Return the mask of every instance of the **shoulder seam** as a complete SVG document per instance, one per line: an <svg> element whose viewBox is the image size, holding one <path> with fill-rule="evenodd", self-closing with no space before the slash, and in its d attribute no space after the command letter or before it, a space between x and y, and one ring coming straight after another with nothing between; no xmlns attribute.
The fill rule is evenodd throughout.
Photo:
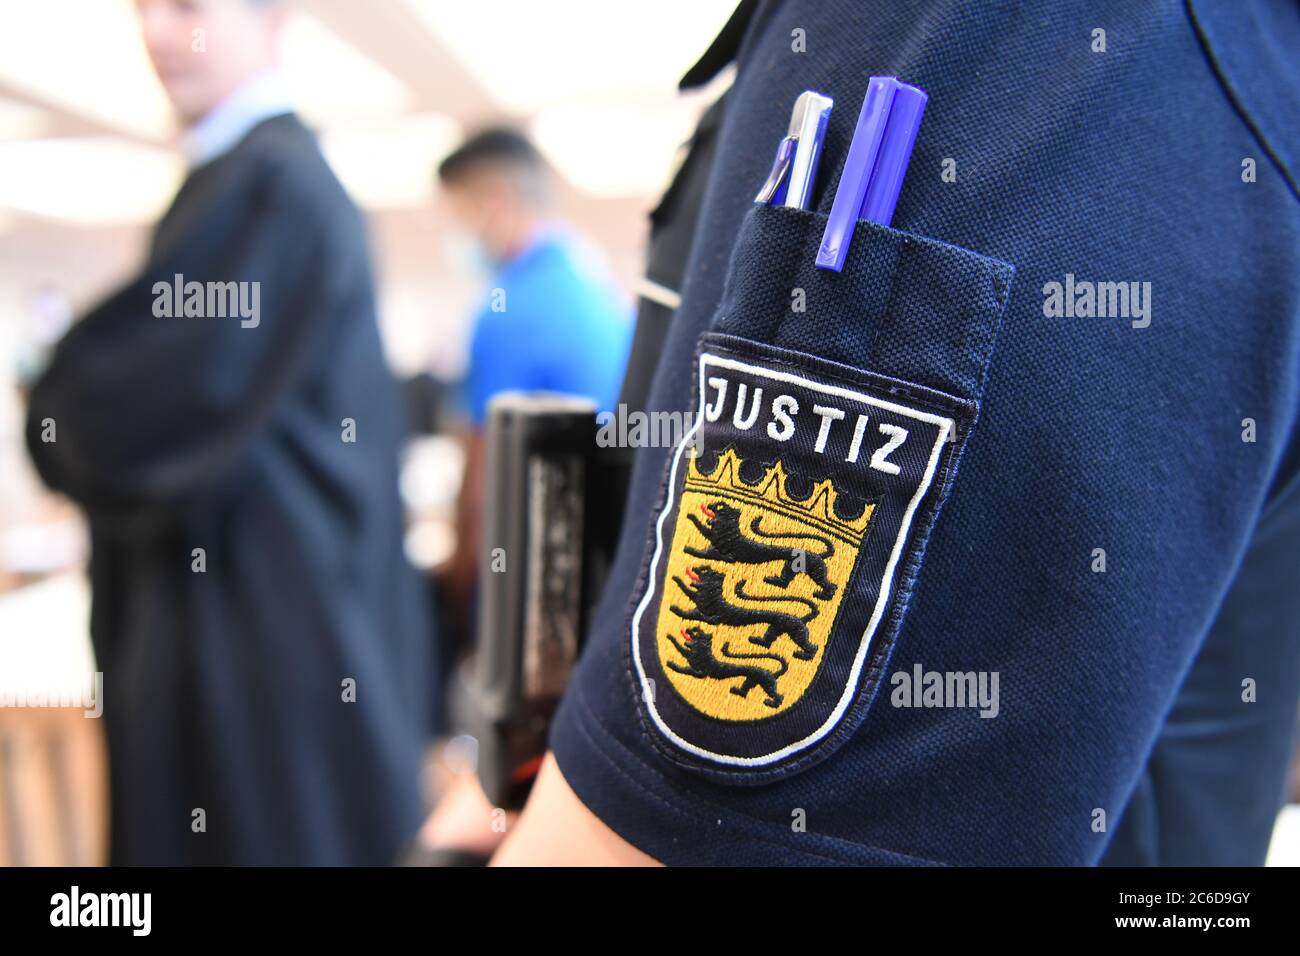
<svg viewBox="0 0 1300 956"><path fill-rule="evenodd" d="M1300 199L1300 187L1293 173L1276 150L1233 85L1215 54L1204 28L1197 16L1191 0L1184 0L1184 7L1198 43L1216 80L1234 109L1249 131L1278 170L1287 184L1294 198Z"/></svg>

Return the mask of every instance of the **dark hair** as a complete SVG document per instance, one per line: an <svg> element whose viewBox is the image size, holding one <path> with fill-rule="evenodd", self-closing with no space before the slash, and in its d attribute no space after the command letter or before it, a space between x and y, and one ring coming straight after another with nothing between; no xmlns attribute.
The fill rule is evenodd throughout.
<svg viewBox="0 0 1300 956"><path fill-rule="evenodd" d="M520 174L522 179L541 180L545 167L541 154L525 136L511 128L497 127L481 131L471 136L442 160L437 169L438 178L444 184L449 184L478 169L489 166L500 166Z"/></svg>

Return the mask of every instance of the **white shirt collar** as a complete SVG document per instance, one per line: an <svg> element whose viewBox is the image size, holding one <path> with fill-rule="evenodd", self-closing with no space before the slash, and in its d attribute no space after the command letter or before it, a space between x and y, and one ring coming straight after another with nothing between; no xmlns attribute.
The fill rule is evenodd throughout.
<svg viewBox="0 0 1300 956"><path fill-rule="evenodd" d="M294 111L283 77L274 71L267 71L253 76L231 93L198 122L188 129L181 138L181 147L191 168L203 165L217 158L238 144L251 129L266 119Z"/></svg>

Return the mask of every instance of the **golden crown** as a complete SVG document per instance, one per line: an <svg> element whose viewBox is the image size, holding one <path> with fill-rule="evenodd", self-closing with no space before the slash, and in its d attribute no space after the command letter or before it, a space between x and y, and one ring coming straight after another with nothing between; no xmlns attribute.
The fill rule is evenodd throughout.
<svg viewBox="0 0 1300 956"><path fill-rule="evenodd" d="M846 520L838 515L835 509L838 494L830 478L817 483L808 497L802 500L792 497L786 489L787 473L779 460L767 469L761 479L753 484L744 481L740 476L742 461L729 447L709 474L700 471L697 464L698 454L692 451L684 490L727 496L760 506L765 510L807 522L854 546L860 544L870 523L875 507L875 503L867 503L858 517Z"/></svg>

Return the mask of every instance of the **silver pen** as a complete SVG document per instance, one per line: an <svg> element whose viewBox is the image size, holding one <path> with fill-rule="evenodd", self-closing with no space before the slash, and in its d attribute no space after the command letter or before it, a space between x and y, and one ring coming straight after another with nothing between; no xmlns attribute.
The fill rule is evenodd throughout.
<svg viewBox="0 0 1300 956"><path fill-rule="evenodd" d="M806 209L812 194L815 176L833 100L814 91L804 91L796 100L792 112L787 134L779 143L772 169L754 201L767 204L783 205L789 208Z"/></svg>

